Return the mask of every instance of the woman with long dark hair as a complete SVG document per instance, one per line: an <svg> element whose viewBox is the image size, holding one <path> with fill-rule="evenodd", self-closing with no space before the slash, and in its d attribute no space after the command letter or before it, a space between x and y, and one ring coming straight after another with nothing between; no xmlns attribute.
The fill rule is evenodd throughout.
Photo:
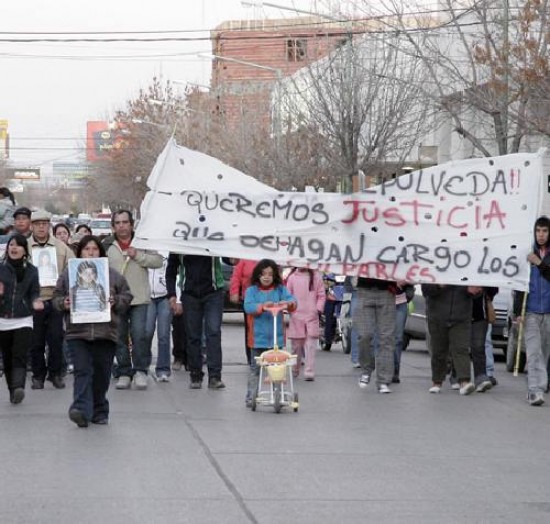
<svg viewBox="0 0 550 524"><path fill-rule="evenodd" d="M27 239L22 234L15 234L8 242L4 258L0 264L0 347L2 354L7 385L10 392L10 401L14 404L21 403L25 395L25 387L28 349L32 342L33 318L33 310L43 310L43 302L39 299L40 291L37 268L29 262L29 255Z"/></svg>
<svg viewBox="0 0 550 524"><path fill-rule="evenodd" d="M115 354L120 315L126 311L133 297L130 292L126 279L113 268L109 268L109 306L111 310L111 322L79 323L72 323L70 315L71 301L77 300L69 285L69 273L68 269L59 277L53 299L54 307L66 313L66 339L73 359L74 371L73 401L69 410L69 418L79 427L87 427L90 421L96 424L107 424L109 416L109 402L106 397L110 381L110 374ZM76 254L77 258L88 259L106 257L105 251L98 238L88 234L82 238L78 245ZM79 267L87 270L89 265L81 263Z"/></svg>

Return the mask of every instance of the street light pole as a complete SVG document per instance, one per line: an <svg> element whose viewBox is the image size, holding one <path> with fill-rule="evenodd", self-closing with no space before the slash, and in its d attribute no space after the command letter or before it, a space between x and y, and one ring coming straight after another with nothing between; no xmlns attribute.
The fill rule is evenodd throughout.
<svg viewBox="0 0 550 524"><path fill-rule="evenodd" d="M342 22L342 20L338 18L331 15L322 14L312 11L310 11L288 6L284 6L274 3L269 2L265 2L261 0L254 1L250 0L242 0L240 4L244 7L253 7L260 8L264 6L284 10L295 12L297 13L315 16L337 22Z"/></svg>

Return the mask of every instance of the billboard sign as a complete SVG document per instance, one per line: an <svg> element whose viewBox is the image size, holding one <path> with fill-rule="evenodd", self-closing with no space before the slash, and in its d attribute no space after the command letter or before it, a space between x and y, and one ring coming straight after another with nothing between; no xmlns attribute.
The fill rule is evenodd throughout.
<svg viewBox="0 0 550 524"><path fill-rule="evenodd" d="M6 170L11 178L19 180L34 181L39 181L41 177L40 174L40 168L10 168Z"/></svg>
<svg viewBox="0 0 550 524"><path fill-rule="evenodd" d="M8 120L0 119L0 159L5 158L3 159L9 158L9 143L8 124Z"/></svg>
<svg viewBox="0 0 550 524"><path fill-rule="evenodd" d="M107 159L112 151L121 147L122 141L122 136L120 127L118 123L103 121L87 121L87 143L86 147L87 153L87 161L92 162L99 161Z"/></svg>

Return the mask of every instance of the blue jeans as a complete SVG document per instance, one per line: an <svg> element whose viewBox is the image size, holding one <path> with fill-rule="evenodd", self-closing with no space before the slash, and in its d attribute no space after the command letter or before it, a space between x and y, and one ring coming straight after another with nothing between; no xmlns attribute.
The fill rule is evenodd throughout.
<svg viewBox="0 0 550 524"><path fill-rule="evenodd" d="M116 349L116 342L98 339L91 341L78 339L76 340L68 340L67 343L72 354L74 367L73 402L70 409L76 409L82 412L87 420L109 418L109 403L106 396L109 387L111 370Z"/></svg>
<svg viewBox="0 0 550 524"><path fill-rule="evenodd" d="M116 354L117 363L116 376L128 376L132 377L136 371L147 373L152 360L151 355L151 347L147 344L146 329L146 324L148 304L131 306L125 314L121 315L119 329L119 337ZM130 335L132 346L131 356L128 343L128 335Z"/></svg>
<svg viewBox="0 0 550 524"><path fill-rule="evenodd" d="M158 350L155 370L157 374L162 373L170 375L171 371L170 340L171 331L172 313L167 296L159 298L153 298L148 306L146 322L146 334L148 346L151 347L156 328L157 332Z"/></svg>
<svg viewBox="0 0 550 524"><path fill-rule="evenodd" d="M221 379L222 363L221 330L223 311L224 290L218 290L199 298L193 296L187 293L182 293L181 298L184 314L187 337L188 366L191 376L191 380L202 380L204 374L202 370L203 359L201 350L203 327L204 326L208 374L210 379L215 378Z"/></svg>
<svg viewBox="0 0 550 524"><path fill-rule="evenodd" d="M352 364L357 364L359 361L358 336L357 330L352 320L351 335L351 349L350 356ZM350 309L350 315L352 319L354 315L357 305L357 294L354 288L352 295Z"/></svg>

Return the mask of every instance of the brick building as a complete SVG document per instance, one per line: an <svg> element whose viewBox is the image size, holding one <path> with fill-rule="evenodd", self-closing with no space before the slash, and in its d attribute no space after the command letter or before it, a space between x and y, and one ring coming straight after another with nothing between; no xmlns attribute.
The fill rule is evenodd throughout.
<svg viewBox="0 0 550 524"><path fill-rule="evenodd" d="M274 130L281 122L277 122L277 111L271 107L271 95L282 79L291 75L301 68L325 56L332 50L344 44L356 27L350 27L349 23L331 22L319 17L299 17L290 19L255 20L243 21L226 21L211 31L212 49L213 55L229 59L213 59L211 84L212 110L223 122L225 130L236 131L258 125L263 130ZM257 64L254 66L231 61L231 59Z"/></svg>

